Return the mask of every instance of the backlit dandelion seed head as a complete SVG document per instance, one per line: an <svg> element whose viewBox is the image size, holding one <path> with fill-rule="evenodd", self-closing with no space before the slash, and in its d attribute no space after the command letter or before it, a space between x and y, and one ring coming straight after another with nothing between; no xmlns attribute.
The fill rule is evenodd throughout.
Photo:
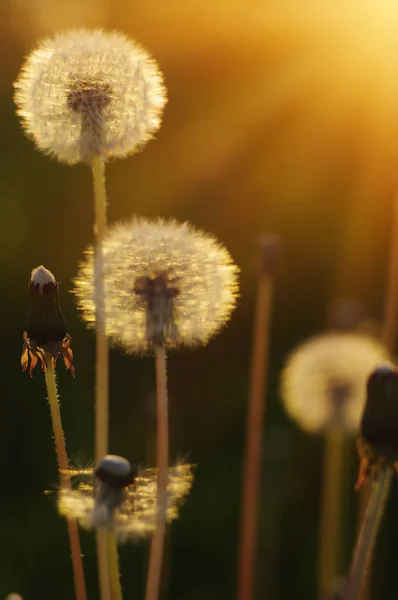
<svg viewBox="0 0 398 600"><path fill-rule="evenodd" d="M388 351L383 345L374 339L364 335L345 333L330 333L309 340L292 353L282 374L282 396L287 412L305 430L311 432L324 431L333 426L339 427L354 434L358 431L366 395L366 383L369 375L376 366L389 361Z"/></svg>
<svg viewBox="0 0 398 600"><path fill-rule="evenodd" d="M238 270L227 250L211 236L193 228L190 224L159 220L152 222L145 219L135 219L131 223L115 225L104 240L103 255L99 269L103 273L105 292L105 331L113 343L123 346L128 353L142 353L158 343L171 347L181 345L192 346L205 343L226 323L235 305L238 287L237 278ZM86 260L81 263L74 289L83 318L93 327L95 320L96 299L95 295L93 251L90 247L86 253Z"/></svg>
<svg viewBox="0 0 398 600"><path fill-rule="evenodd" d="M93 477L81 477L77 488L73 489L61 488L58 498L58 509L60 514L68 518L76 519L83 528L90 530L97 528L111 529L115 534L119 542L147 537L153 533L157 524L157 469L139 469L131 485L126 486L118 504L111 513L107 510L106 501L99 502ZM186 463L181 463L168 469L168 478L166 512L166 518L168 523L178 518L180 507L191 490L193 479L192 466Z"/></svg>
<svg viewBox="0 0 398 600"><path fill-rule="evenodd" d="M99 155L104 158L122 158L140 149L160 127L162 112L166 102L166 91L161 74L156 63L142 47L119 32L107 32L101 29L95 30L77 29L60 33L43 40L27 58L15 83L15 102L27 135L35 141L39 149L65 163L74 164Z"/></svg>

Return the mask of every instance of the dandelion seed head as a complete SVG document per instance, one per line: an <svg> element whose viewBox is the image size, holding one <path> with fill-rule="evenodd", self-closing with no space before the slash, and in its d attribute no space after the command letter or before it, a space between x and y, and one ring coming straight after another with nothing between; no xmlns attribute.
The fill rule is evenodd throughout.
<svg viewBox="0 0 398 600"><path fill-rule="evenodd" d="M305 430L311 432L324 431L333 426L341 428L347 432L356 433L359 428L361 416L364 407L366 394L366 382L373 369L382 363L386 363L389 359L388 351L380 342L368 336L350 333L331 333L316 337L304 343L292 353L282 374L281 387L283 402L288 413Z"/></svg>
<svg viewBox="0 0 398 600"><path fill-rule="evenodd" d="M160 126L162 113L167 100L163 78L154 59L137 43L118 32L108 32L103 30L73 29L43 40L39 45L26 59L16 82L14 99L26 133L34 140L39 149L62 162L73 164L90 159L94 156L122 158L138 150L151 139Z"/></svg>
<svg viewBox="0 0 398 600"><path fill-rule="evenodd" d="M227 250L211 236L194 228L189 224L160 220L152 222L145 219L135 219L130 223L117 225L111 228L103 243L103 255L98 267L104 279L105 297L104 307L106 333L114 344L121 345L128 353L141 353L160 343L172 348L179 345L191 346L205 344L228 320L235 305L238 288L237 276L238 270ZM94 326L96 301L94 279L94 261L93 248L86 250L86 258L81 264L75 283L74 292L83 317L89 326Z"/></svg>
<svg viewBox="0 0 398 600"><path fill-rule="evenodd" d="M68 518L77 519L81 526L89 530L96 528L102 528L111 529L115 534L119 542L146 537L152 534L157 524L157 469L138 469L133 482L125 487L119 498L119 502L110 510L109 497L98 498L98 488L92 477L85 476L75 489L61 488L58 498L58 509L60 514ZM178 518L180 507L189 493L192 486L193 477L192 466L186 463L181 463L168 469L168 478L166 512L166 521L170 522ZM111 501L117 497L113 496Z"/></svg>

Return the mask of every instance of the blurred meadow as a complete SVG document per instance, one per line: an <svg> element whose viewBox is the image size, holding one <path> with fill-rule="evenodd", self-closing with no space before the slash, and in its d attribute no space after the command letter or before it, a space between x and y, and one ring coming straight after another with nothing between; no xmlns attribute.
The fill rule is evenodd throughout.
<svg viewBox="0 0 398 600"><path fill-rule="evenodd" d="M61 3L48 0L0 0L0 129L1 133L0 240L2 335L2 401L0 405L0 466L2 477L0 500L0 598L17 591L26 600L71 600L73 589L65 524L56 511L57 470L43 379L37 369L32 380L20 371L20 355L29 297L27 286L31 268L44 263L60 281L60 299L74 344L76 380L60 365L58 372L63 420L69 454L74 466L92 465L94 454L94 337L79 317L70 288L84 249L92 240L93 197L89 170L82 166L69 168L40 154L24 136L15 113L12 88L23 58L41 37L72 26L116 28L142 43L156 58L164 74L169 98L160 132L142 153L110 164L107 173L109 223L136 215L185 219L215 235L226 245L241 270L240 298L230 323L206 348L169 353L170 437L172 459L183 458L197 465L193 489L177 521L167 533L163 600L228 600L235 597L248 382L257 276L255 239L260 232L276 232L282 239L282 257L277 274L272 320L257 555L256 597L277 600L316 598L323 440L320 435L304 433L286 414L280 398L280 372L294 347L330 326L332 303L339 298L351 298L361 309L368 330L378 335L384 307L394 197L398 190L398 9L392 0L331 1L317 0L150 0L134 3L123 0L71 0ZM110 355L111 428L109 449L141 465L155 464L155 396L153 360L128 357L114 348ZM383 528L375 572L376 600L397 597L398 520L394 510L398 497L395 481L387 526ZM340 574L347 574L354 542L358 503L354 487L358 462L354 437L347 445ZM149 548L148 542L121 547L122 581L126 599L143 597ZM89 589L96 589L94 537L81 533Z"/></svg>

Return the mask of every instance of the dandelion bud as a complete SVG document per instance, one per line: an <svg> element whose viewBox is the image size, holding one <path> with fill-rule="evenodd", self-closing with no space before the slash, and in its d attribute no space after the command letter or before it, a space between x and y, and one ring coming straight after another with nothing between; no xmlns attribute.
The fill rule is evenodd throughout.
<svg viewBox="0 0 398 600"><path fill-rule="evenodd" d="M61 355L67 368L74 374L73 362L73 355L70 347L70 337L67 333L65 319L58 301L58 285L53 274L42 266L32 270L29 286L31 299L26 330L23 335L24 342L21 360L23 370L27 369L30 360L30 375L39 359L44 370L46 366L45 352L50 354L54 361Z"/></svg>
<svg viewBox="0 0 398 600"><path fill-rule="evenodd" d="M370 376L367 385L367 397L361 423L361 434L365 441L370 443L378 453L390 458L394 458L398 459L398 371L392 366L384 365L374 370Z"/></svg>
<svg viewBox="0 0 398 600"><path fill-rule="evenodd" d="M129 352L144 352L158 345L173 347L180 345L192 346L206 343L228 319L235 305L238 286L237 281L237 268L233 263L228 251L211 236L194 229L190 224L159 220L155 223L143 219L136 219L130 223L117 225L110 229L103 242L103 251L98 268L104 275L105 303L96 297L94 281L94 254L91 247L86 253L86 260L81 263L74 290L84 318L91 327L95 324L96 308L105 307L103 318L107 334L113 342L122 346Z"/></svg>
<svg viewBox="0 0 398 600"><path fill-rule="evenodd" d="M381 463L389 462L398 470L398 371L391 365L382 365L373 371L369 377L367 384L367 393L365 406L361 422L360 433L357 444L361 462L356 489L360 488L374 466L376 470Z"/></svg>
<svg viewBox="0 0 398 600"><path fill-rule="evenodd" d="M282 374L282 396L287 412L306 430L312 432L324 432L331 428L337 428L347 432L357 433L365 400L365 387L369 373L379 364L389 359L388 353L384 346L369 336L345 333L330 333L315 338L306 342L292 353Z"/></svg>
<svg viewBox="0 0 398 600"><path fill-rule="evenodd" d="M166 92L161 74L155 62L143 48L120 33L101 30L76 29L67 31L43 40L26 60L15 84L15 103L27 134L33 138L39 149L63 162L73 164L99 156L105 159L112 157L124 157L140 149L160 127L162 111L166 103Z"/></svg>

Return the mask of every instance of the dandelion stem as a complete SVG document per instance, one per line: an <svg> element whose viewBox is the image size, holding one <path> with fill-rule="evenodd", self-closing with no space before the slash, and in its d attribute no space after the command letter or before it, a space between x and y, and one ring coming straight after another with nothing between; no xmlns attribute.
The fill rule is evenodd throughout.
<svg viewBox="0 0 398 600"><path fill-rule="evenodd" d="M372 482L372 487L368 505L364 517L361 529L357 541L352 561L347 584L344 594L344 600L358 600L361 596L365 583L368 579L368 574L374 552L375 545L386 506L389 495L393 473L391 466L385 463L380 469L377 476L377 479Z"/></svg>
<svg viewBox="0 0 398 600"><path fill-rule="evenodd" d="M96 323L96 436L96 461L101 460L108 452L108 437L109 419L108 414L109 410L108 391L109 384L108 361L108 345L105 330L104 310L105 304L104 281L102 269L102 242L105 235L107 223L106 208L105 164L102 158L96 157L91 160L95 198L95 265Z"/></svg>
<svg viewBox="0 0 398 600"><path fill-rule="evenodd" d="M321 514L319 546L320 550L319 581L319 597L325 600L329 599L332 580L339 574L339 560L341 537L342 490L344 475L344 456L345 438L344 434L340 429L332 428L326 435L324 452L323 485L321 501Z"/></svg>
<svg viewBox="0 0 398 600"><path fill-rule="evenodd" d="M244 469L243 500L239 554L238 571L238 600L252 600L254 593L254 579L257 524L258 502L260 483L260 468L263 422L263 418L265 406L265 387L267 375L267 361L269 341L269 329L273 291L273 279L270 273L262 272L260 276L258 291L256 313L254 327L254 338L252 355L248 417L246 429L246 443Z"/></svg>
<svg viewBox="0 0 398 600"><path fill-rule="evenodd" d="M156 366L156 386L157 408L157 526L152 538L145 600L158 600L160 587L162 568L166 522L167 489L168 477L168 405L166 354L164 346L156 346L155 352Z"/></svg>
<svg viewBox="0 0 398 600"><path fill-rule="evenodd" d="M396 194L393 204L392 226L387 278L387 287L385 297L384 312L381 333L381 339L390 352L393 357L395 350L397 337L398 313L398 194ZM358 532L362 524L371 493L371 486L370 481L366 481L361 490L359 497L358 520ZM367 576L369 579L367 583L366 590L371 589L371 574L369 570ZM364 592L364 600L368 593Z"/></svg>
<svg viewBox="0 0 398 600"><path fill-rule="evenodd" d="M56 381L55 372L52 355L45 352L46 366L45 377L52 422L58 466L62 487L71 488L70 478L67 474L69 466L66 450L64 435L61 418ZM79 534L77 523L74 519L67 518L67 523L70 543L76 598L78 600L85 600L87 598Z"/></svg>
<svg viewBox="0 0 398 600"><path fill-rule="evenodd" d="M95 264L96 328L96 405L95 428L95 454L97 463L108 453L109 407L108 391L109 385L108 344L105 332L104 310L105 306L104 280L102 269L103 264L102 257L102 242L106 231L107 221L106 210L105 161L100 157L94 157L91 163L95 201L95 223L94 227L95 237ZM109 600L110 596L106 535L98 530L97 537L97 554L100 590L102 600Z"/></svg>
<svg viewBox="0 0 398 600"><path fill-rule="evenodd" d="M107 541L108 562L109 570L110 584L111 594L112 600L122 600L123 597L122 592L120 580L119 561L118 550L116 538L114 532L106 532Z"/></svg>

